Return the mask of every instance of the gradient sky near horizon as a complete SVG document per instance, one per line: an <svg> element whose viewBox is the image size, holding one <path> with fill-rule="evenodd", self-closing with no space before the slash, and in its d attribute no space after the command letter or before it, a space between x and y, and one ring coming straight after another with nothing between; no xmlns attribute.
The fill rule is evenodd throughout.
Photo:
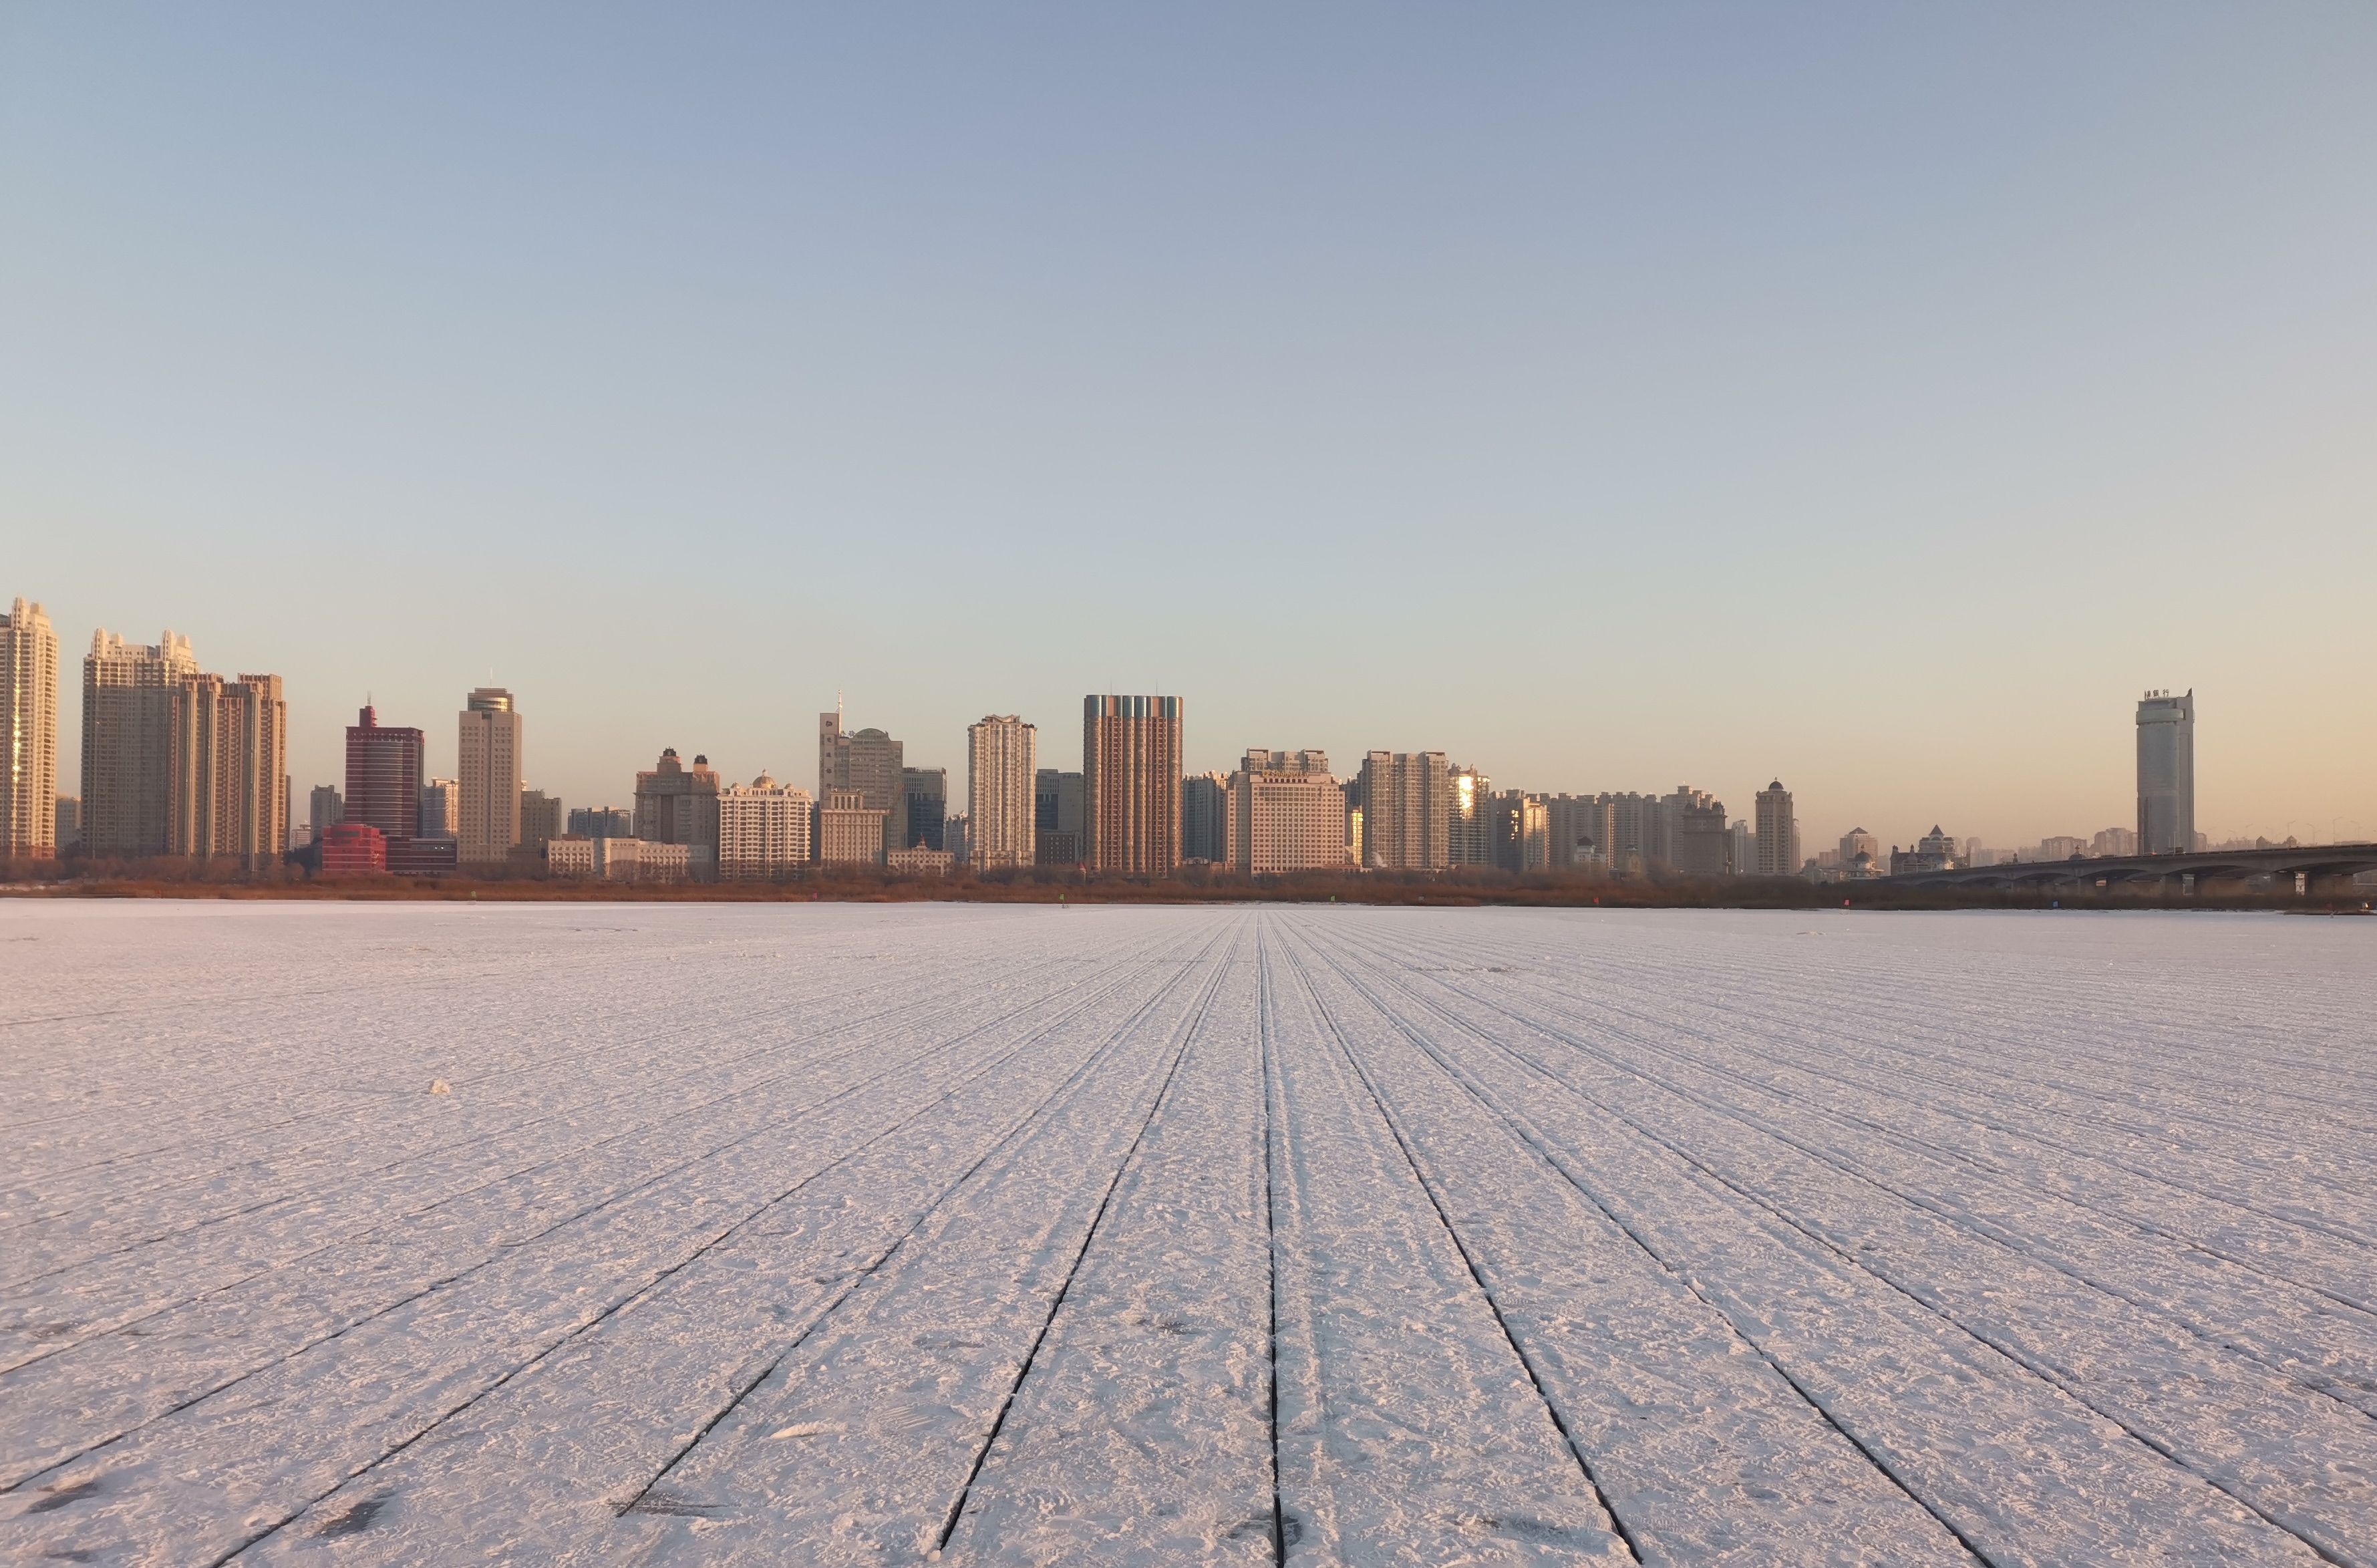
<svg viewBox="0 0 2377 1568"><path fill-rule="evenodd" d="M189 635L207 667L285 676L296 790L338 778L340 729L368 692L449 772L463 692L493 678L528 715L528 777L574 804L620 803L662 746L808 784L820 708L888 728L962 790L963 724L989 711L1033 719L1045 765L1076 766L1083 692L1182 693L1192 767L1225 768L1246 746L1438 748L1531 790L1711 788L1740 815L1771 775L1792 786L1810 851L1856 824L1903 843L1935 823L2004 846L2131 821L2133 702L2150 686L2197 690L2199 827L2213 833L2377 836L2377 9L2362 5L1443 6L107 6L16 4L0 8L0 590L47 603L66 653L64 787L77 779L79 660L93 629Z"/></svg>

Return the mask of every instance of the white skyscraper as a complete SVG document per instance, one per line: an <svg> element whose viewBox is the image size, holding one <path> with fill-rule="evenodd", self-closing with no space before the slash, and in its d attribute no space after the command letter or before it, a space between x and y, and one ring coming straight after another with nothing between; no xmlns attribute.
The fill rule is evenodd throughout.
<svg viewBox="0 0 2377 1568"><path fill-rule="evenodd" d="M520 839L520 801L523 767L522 722L510 693L503 688L487 688L472 690L460 718L458 767L460 792L458 859L463 864L502 863Z"/></svg>
<svg viewBox="0 0 2377 1568"><path fill-rule="evenodd" d="M41 604L18 598L7 616L0 617L0 745L6 748L0 760L0 856L52 857L56 850L58 644Z"/></svg>
<svg viewBox="0 0 2377 1568"><path fill-rule="evenodd" d="M969 727L968 828L967 851L972 868L977 871L1028 867L1035 860L1035 822L1036 728L1015 715L990 715Z"/></svg>
<svg viewBox="0 0 2377 1568"><path fill-rule="evenodd" d="M2191 852L2194 846L2193 744L2194 706L2192 689L2180 697L2166 691L2148 691L2136 710L2138 852L2149 855Z"/></svg>

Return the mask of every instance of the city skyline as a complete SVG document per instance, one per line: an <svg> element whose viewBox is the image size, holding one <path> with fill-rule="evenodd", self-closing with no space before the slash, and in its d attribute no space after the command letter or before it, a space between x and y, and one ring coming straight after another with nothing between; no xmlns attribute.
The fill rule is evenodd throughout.
<svg viewBox="0 0 2377 1568"><path fill-rule="evenodd" d="M902 767L902 754L914 736L890 734L887 726L871 725L862 730L843 731L844 713L838 710L818 716L820 786L814 798L822 801L826 789L822 773L828 755L849 756L854 741L868 771L870 803L885 811L885 848L890 849L895 837L908 836L901 821L910 799L901 778L948 771L936 760L930 768ZM352 762L352 736L346 726L338 726L327 747L298 718L287 720L285 738L274 742L286 748L290 797L287 824L293 827L309 821L314 794L325 786L339 789ZM2093 827L2077 818L2000 835L1961 818L1952 835L1961 844L1978 844L2003 855L2072 839L2101 846L2106 834L2133 833L2140 800L2137 740L2132 735L2122 757L2129 766L2126 811ZM2340 812L2323 820L2309 815L2230 825L2215 802L2208 830L2197 822L2192 836L2215 844L2263 838L2277 843L2292 837L2306 842L2359 842L2377 835L2377 821ZM125 635L102 628L95 629L89 647L106 670L154 666L168 673L197 669L190 637L168 629L158 645L141 646ZM1547 781L1522 779L1496 784L1493 768L1453 756L1449 764L1457 784L1465 772L1478 775L1481 802L1492 789L1507 787L1543 797L1601 793L1632 794L1645 781L1600 779ZM64 678L71 664L62 659L57 700L59 796L73 798L72 783L81 776L76 736L92 734L78 712L87 700L88 671L81 681ZM604 808L633 797L633 788L620 788L619 778L635 774L634 766L575 790L566 779L533 775L519 767L516 755L509 765L520 793L559 799L567 807ZM1852 831L1865 831L1865 819L1906 823L1929 816L1934 834L1953 813L1888 805L1870 810L1846 810L1838 819L1850 826L1833 830L1830 809L1811 827L1803 814L1795 838L1805 846L1822 846ZM435 750L436 729L428 729L417 745L421 784L451 784L464 770L459 744L454 752L442 756ZM483 699L517 726L519 715L509 709L513 695L503 688L477 687L467 694L461 717L465 735ZM1732 821L1750 822L1755 818L1754 806L1738 803L1763 791L1752 788L1731 792L1723 789L1705 792L1715 801L1724 802ZM1184 778L1200 776L1192 760L1222 745L1192 725L1186 730ZM772 763L748 767L723 763L720 776L730 784L777 772ZM1905 830L1876 832L1885 849L1902 844L1911 848L1923 835L1922 829L1909 825ZM2168 693L2150 688L2143 698L2131 700L2138 714L2163 708ZM321 777L309 776L301 759L318 749L332 754ZM2193 774L2193 688L2181 700L2188 718L2189 773ZM962 778L967 766L969 726L962 726L953 761ZM2194 821L2196 793L2191 782L2188 817ZM133 677L112 674L102 678L102 688L114 689L106 683ZM1460 843L1454 844L1453 864L1463 862ZM522 842L516 821L510 829L513 843ZM933 757L931 738L918 757ZM1356 771L1340 776L1350 784L1359 774ZM1242 757L1244 747L1230 748ZM135 667L127 660L146 661ZM1325 755L1326 748L1308 748Z"/></svg>
<svg viewBox="0 0 2377 1568"><path fill-rule="evenodd" d="M2358 586L2377 577L2377 97L2365 90L2377 12L2250 12L2184 4L2132 15L2012 5L1974 13L1515 12L1499 18L1233 12L1070 18L782 14L482 19L460 53L434 9L309 16L50 8L18 18L0 55L0 186L24 241L0 255L0 594L43 601L67 659L91 629L187 632L211 669L282 675L298 787L337 780L336 729L364 702L429 733L432 772L460 778L448 717L473 688L508 688L534 718L531 784L603 804L663 745L806 784L805 720L831 698L961 772L965 724L993 712L1058 728L1084 689L1188 694L1198 705L1185 768L1225 772L1247 746L1432 750L1531 790L1709 790L1738 812L1774 776L1791 784L1811 844L1859 826L1904 844L1935 823L2000 844L2132 824L2132 748L2114 719L2151 688L2200 692L2199 828L2213 837L2377 835L2377 718ZM79 767L68 691L59 776Z"/></svg>

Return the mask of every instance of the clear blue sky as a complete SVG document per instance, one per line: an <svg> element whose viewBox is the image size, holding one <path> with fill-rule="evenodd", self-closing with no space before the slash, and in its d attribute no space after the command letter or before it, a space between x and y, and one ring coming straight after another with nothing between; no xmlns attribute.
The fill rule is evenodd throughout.
<svg viewBox="0 0 2377 1568"><path fill-rule="evenodd" d="M0 592L48 602L74 673L92 628L189 634L207 666L287 678L298 789L337 777L339 729L368 690L449 769L461 695L494 674L528 713L530 779L577 804L620 800L662 745L707 753L729 774L812 775L814 713L835 700L959 773L964 723L996 710L1039 723L1044 760L1076 766L1081 693L1159 689L1187 697L1191 764L1223 767L1245 746L1444 748L1508 784L1543 790L1712 788L1738 814L1780 773L1813 840L1858 823L1902 841L1937 821L2002 845L2129 820L2132 703L2148 685L2198 688L2200 824L2213 832L2377 829L2377 6L6 6L0 16Z"/></svg>

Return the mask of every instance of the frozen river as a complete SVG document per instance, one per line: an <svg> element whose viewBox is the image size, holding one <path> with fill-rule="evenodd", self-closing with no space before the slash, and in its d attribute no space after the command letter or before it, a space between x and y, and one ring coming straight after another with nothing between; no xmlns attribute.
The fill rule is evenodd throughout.
<svg viewBox="0 0 2377 1568"><path fill-rule="evenodd" d="M0 904L0 1562L1387 1563L1546 1562L2377 1562L2377 921L2285 917L876 906Z"/></svg>

